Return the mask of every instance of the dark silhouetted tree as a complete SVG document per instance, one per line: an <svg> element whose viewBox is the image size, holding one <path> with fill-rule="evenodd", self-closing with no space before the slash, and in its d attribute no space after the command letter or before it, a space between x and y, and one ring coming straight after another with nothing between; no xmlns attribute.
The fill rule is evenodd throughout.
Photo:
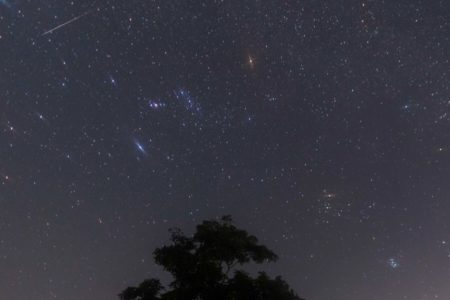
<svg viewBox="0 0 450 300"><path fill-rule="evenodd" d="M137 287L128 287L118 296L123 300L251 300L301 300L281 277L271 278L262 271L256 278L252 278L249 274L241 270L235 270L236 266L251 262L256 263L270 262L278 260L276 254L264 246L259 244L256 237L248 234L245 230L238 229L232 223L231 217L226 216L219 220L205 221L196 227L196 231L192 237L187 237L179 229L171 230L171 245L158 248L154 251L155 262L172 274L173 280L166 291L157 279L150 279L143 282Z"/></svg>
<svg viewBox="0 0 450 300"><path fill-rule="evenodd" d="M151 300L155 300L160 299L159 295L163 288L159 280L155 279L144 280L138 287L129 287L122 292L119 297L124 300L132 299Z"/></svg>

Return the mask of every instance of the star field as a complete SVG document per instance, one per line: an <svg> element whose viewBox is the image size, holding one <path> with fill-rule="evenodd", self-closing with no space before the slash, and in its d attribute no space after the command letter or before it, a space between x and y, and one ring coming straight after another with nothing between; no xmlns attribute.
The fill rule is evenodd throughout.
<svg viewBox="0 0 450 300"><path fill-rule="evenodd" d="M177 226L189 233L199 221L230 214L238 225L252 233L280 256L279 262L265 266L269 275L281 275L306 300L417 300L450 299L450 147L450 4L445 1L342 1L133 0L117 1L0 0L0 292L5 299L117 299L118 292L149 277L165 277L164 272L152 262L152 250L168 241L168 228Z"/></svg>

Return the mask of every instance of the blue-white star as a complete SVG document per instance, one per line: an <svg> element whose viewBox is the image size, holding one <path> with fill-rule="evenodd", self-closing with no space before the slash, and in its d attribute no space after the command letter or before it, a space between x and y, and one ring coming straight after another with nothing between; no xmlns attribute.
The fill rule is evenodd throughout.
<svg viewBox="0 0 450 300"><path fill-rule="evenodd" d="M393 258L389 258L387 262L390 268L391 267L392 269L396 269L400 267L400 265L398 261L396 260L398 259Z"/></svg>

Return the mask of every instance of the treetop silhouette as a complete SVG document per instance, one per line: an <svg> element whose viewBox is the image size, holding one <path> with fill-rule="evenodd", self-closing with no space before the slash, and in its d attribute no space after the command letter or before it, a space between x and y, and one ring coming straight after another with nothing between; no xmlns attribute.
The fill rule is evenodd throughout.
<svg viewBox="0 0 450 300"><path fill-rule="evenodd" d="M235 270L236 266L251 262L258 264L277 260L277 255L265 246L259 244L258 239L244 230L235 227L230 216L225 216L218 220L204 221L196 227L196 231L192 237L188 237L178 229L171 229L171 245L161 247L154 251L155 262L160 265L174 277L167 290L163 287L158 279L147 279L137 287L128 287L118 296L123 300L245 300L301 300L281 277L271 278L265 273L261 271L255 279L242 270Z"/></svg>

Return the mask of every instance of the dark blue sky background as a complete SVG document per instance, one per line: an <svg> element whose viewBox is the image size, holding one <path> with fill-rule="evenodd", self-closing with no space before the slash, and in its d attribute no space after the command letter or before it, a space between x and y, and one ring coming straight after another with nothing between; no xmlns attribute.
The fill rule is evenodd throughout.
<svg viewBox="0 0 450 300"><path fill-rule="evenodd" d="M280 255L280 262L261 267L273 275L281 274L299 294L309 300L429 300L450 298L450 183L450 4L445 1L367 1L353 0L313 1L211 0L207 1L161 0L98 1L8 0L0 3L0 298L17 300L34 299L114 299L121 290L148 277L167 276L152 262L152 250L168 241L167 229L176 226L190 233L199 221L231 213L236 223L259 237L261 241Z"/></svg>

